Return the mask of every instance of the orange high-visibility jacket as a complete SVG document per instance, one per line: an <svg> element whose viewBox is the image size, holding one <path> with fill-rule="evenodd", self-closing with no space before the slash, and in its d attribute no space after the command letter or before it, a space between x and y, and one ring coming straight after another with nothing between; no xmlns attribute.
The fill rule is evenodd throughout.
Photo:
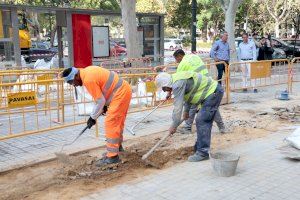
<svg viewBox="0 0 300 200"><path fill-rule="evenodd" d="M109 105L113 96L114 92L118 90L122 85L123 81L116 73L108 70L101 67L95 66L89 66L85 68L80 70L80 77L82 80L83 84L93 98L96 103L96 104L91 115L92 119L97 119L99 116L103 111L104 104L105 105Z"/></svg>

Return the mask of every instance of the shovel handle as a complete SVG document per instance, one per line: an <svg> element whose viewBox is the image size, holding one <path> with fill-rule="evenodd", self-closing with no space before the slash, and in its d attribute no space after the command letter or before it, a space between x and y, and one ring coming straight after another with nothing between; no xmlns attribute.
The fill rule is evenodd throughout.
<svg viewBox="0 0 300 200"><path fill-rule="evenodd" d="M165 100L163 101L159 104L150 112L146 115L138 122L130 129L132 130L139 124L145 120L143 119L145 119L150 115L156 110L163 104L167 101Z"/></svg>
<svg viewBox="0 0 300 200"><path fill-rule="evenodd" d="M152 147L147 153L142 156L142 160L144 160L148 158L161 144L162 143L171 135L169 132L168 134L164 136L161 140L156 143L155 146ZM180 122L180 124L184 121L183 118Z"/></svg>
<svg viewBox="0 0 300 200"><path fill-rule="evenodd" d="M72 141L73 142L67 145L73 144L88 128L88 126L87 126L79 133L81 134L77 134L79 135Z"/></svg>
<svg viewBox="0 0 300 200"><path fill-rule="evenodd" d="M144 160L148 158L161 144L163 142L170 136L170 133L169 133L163 137L160 141L156 143L156 145L151 148L146 154L142 156L142 160Z"/></svg>

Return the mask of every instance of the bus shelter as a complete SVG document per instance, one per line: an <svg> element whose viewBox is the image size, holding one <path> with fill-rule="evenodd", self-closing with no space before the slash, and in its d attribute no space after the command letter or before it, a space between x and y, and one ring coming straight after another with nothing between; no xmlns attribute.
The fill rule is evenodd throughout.
<svg viewBox="0 0 300 200"><path fill-rule="evenodd" d="M24 17L24 12L36 13L40 15L48 14L54 17L54 22L50 20L49 23L55 23L55 38L54 47L56 48L60 67L77 65L79 67L86 66L93 63L94 59L107 58L113 56L110 48L108 54L98 55L94 52L96 49L102 52L106 52L102 49L96 48L95 45L103 43L100 36L99 43L93 42L93 35L105 35L105 27L108 34L108 49L115 42L123 43L124 39L122 32L121 12L114 12L98 10L67 8L20 5L0 4L0 57L2 62L11 63L11 65L21 66L21 55L28 57L33 48L32 45L31 32L27 25L27 21ZM141 48L143 56L152 57L155 61L164 55L164 15L152 13L137 13L137 28L139 35L139 44Z"/></svg>

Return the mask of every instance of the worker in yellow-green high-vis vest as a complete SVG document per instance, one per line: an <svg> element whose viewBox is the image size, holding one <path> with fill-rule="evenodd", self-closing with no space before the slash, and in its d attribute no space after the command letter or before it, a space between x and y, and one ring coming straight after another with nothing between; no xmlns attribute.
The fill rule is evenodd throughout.
<svg viewBox="0 0 300 200"><path fill-rule="evenodd" d="M158 74L155 80L157 88L162 88L163 91L168 92L172 92L174 97L174 108L172 116L173 123L169 129L169 134L174 134L181 121L182 111L184 112L183 119L188 119L191 106L196 105L199 111L196 117L197 138L194 150L196 152L187 159L191 162L198 162L209 158L209 153L211 138L212 123L221 101L224 93L222 87L214 80L210 77L204 76L199 73L188 71L182 71L171 75L165 72Z"/></svg>
<svg viewBox="0 0 300 200"><path fill-rule="evenodd" d="M177 63L179 63L178 67L176 72L187 71L191 71L199 73L205 76L209 76L209 72L201 58L197 55L193 54L187 55L185 53L182 49L179 49L174 52L173 56L175 59ZM192 105L190 110L189 113L189 117L185 122L183 126L178 128L178 129L181 133L186 134L192 133L192 127L197 111L198 111L197 106L193 105ZM220 133L225 133L226 131L219 109L215 115L214 121L215 121L219 129ZM168 99L171 95L171 92L167 95Z"/></svg>

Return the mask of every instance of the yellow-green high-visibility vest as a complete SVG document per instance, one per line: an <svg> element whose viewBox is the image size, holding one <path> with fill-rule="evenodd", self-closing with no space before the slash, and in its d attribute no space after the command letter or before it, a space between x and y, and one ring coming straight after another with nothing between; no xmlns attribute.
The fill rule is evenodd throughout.
<svg viewBox="0 0 300 200"><path fill-rule="evenodd" d="M181 72L177 72L173 74L172 75L172 82L174 83L179 80L183 80L186 79L193 78L194 82L194 86L188 94L185 94L184 98L185 102L192 104L197 104L201 105L205 99L215 91L218 83L210 77L202 75L199 73L188 71L185 71Z"/></svg>
<svg viewBox="0 0 300 200"><path fill-rule="evenodd" d="M185 55L182 60L179 64L176 72L187 71L193 71L207 76L208 75L208 71L202 60L199 56L191 54L192 55Z"/></svg>

